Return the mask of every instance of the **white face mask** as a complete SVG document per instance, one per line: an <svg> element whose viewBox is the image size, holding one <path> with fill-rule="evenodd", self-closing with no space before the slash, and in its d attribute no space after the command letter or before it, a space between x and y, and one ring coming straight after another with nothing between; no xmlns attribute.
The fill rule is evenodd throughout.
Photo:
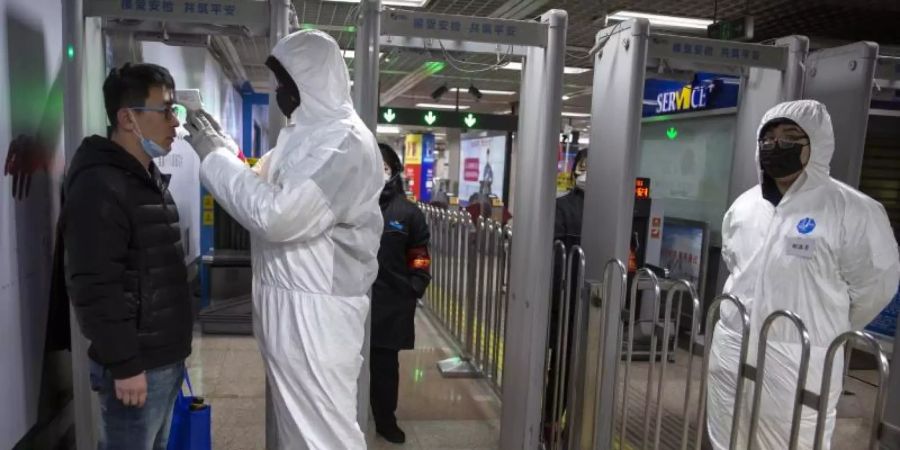
<svg viewBox="0 0 900 450"><path fill-rule="evenodd" d="M584 190L586 186L586 172L582 173L576 177L575 182L575 186L580 189Z"/></svg>
<svg viewBox="0 0 900 450"><path fill-rule="evenodd" d="M386 172L384 172L383 175L384 183L385 183L389 182L392 177L390 173Z"/></svg>

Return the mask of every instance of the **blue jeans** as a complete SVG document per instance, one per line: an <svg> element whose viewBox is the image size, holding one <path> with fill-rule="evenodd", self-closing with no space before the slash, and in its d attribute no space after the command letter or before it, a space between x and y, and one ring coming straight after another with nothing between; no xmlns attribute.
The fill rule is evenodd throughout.
<svg viewBox="0 0 900 450"><path fill-rule="evenodd" d="M99 364L91 361L90 374L92 389L98 394L101 412L100 435L98 450L166 450L174 402L183 380L184 361L174 364L146 371L147 385L147 399L145 405L141 408L125 406L116 396L113 377L109 371Z"/></svg>

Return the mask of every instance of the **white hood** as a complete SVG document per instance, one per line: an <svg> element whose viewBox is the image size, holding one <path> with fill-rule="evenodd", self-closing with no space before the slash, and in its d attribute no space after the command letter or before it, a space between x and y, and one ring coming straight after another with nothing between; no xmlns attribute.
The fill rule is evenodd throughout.
<svg viewBox="0 0 900 450"><path fill-rule="evenodd" d="M800 100L781 103L770 109L763 117L756 136L761 137L762 128L771 121L779 119L788 119L798 124L810 138L810 161L803 171L811 182L808 186L803 186L802 189L810 188L825 181L829 178L831 161L835 148L834 133L831 118L825 106L820 102L813 100ZM759 150L757 145L756 150L756 158L760 183L763 181L763 173L759 165Z"/></svg>
<svg viewBox="0 0 900 450"><path fill-rule="evenodd" d="M348 70L336 41L329 34L316 30L302 30L293 33L280 40L272 50L272 54L282 65L295 82L300 93L301 103L297 110L291 116L299 126L306 127L347 117L354 114L350 93L350 80Z"/></svg>

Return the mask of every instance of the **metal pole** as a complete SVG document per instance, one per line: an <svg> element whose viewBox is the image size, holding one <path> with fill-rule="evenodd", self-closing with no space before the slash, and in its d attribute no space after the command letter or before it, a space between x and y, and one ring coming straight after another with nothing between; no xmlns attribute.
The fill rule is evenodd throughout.
<svg viewBox="0 0 900 450"><path fill-rule="evenodd" d="M900 450L900 409L896 406L887 410L884 415L882 440L881 445L884 450ZM895 333L893 348L893 355L891 360L894 364L894 369L890 374L887 390L887 404L892 405L900 405L900 365L900 334ZM900 329L900 317L898 317L897 329Z"/></svg>
<svg viewBox="0 0 900 450"><path fill-rule="evenodd" d="M290 0L269 0L270 10L269 47L271 50L277 43L281 39L289 33L289 22ZM273 88L269 96L269 100L268 135L270 143L273 147L281 130L288 122L287 118L283 115L279 108L276 107L277 103L275 96L274 88L276 84L274 75L270 73L270 83Z"/></svg>
<svg viewBox="0 0 900 450"><path fill-rule="evenodd" d="M877 340L869 334L859 331L849 331L840 335L832 341L826 353L823 377L818 400L818 413L813 450L823 449L825 428L828 413L830 392L834 362L837 352L849 342L853 342L858 348L864 345L869 347L870 351L875 357L879 372L877 396L871 424L870 439L865 448L872 450L878 450L879 446L878 442L887 392L887 382L889 375L889 364L886 356Z"/></svg>
<svg viewBox="0 0 900 450"><path fill-rule="evenodd" d="M589 177L585 196L591 201L591 208L585 208L583 227L585 235L603 237L583 242L586 259L586 277L589 283L596 284L602 279L606 261L613 259L624 261L628 259L634 200L634 182L640 156L639 138L641 109L649 35L649 22L642 19L623 23L601 31L600 38L609 38L601 54L595 55L592 115L592 140L605 143L603 152L591 152L588 157L588 165L595 176ZM614 398L618 366L618 333L622 304L604 299L604 313L598 318L598 310L592 308L587 330L604 329L604 336L591 338L594 333L589 333L589 347L586 351L586 358L591 361L598 354L602 355L599 365L600 373L594 373L592 368L586 375L584 385L578 389L590 398L599 397L596 413L605 420L596 421L600 428L593 430L601 443L611 445L613 436ZM587 416L581 421L582 429L573 431L579 440L591 433L590 424L596 423L594 418ZM583 409L582 414L591 414Z"/></svg>
<svg viewBox="0 0 900 450"><path fill-rule="evenodd" d="M269 0L270 10L269 45L270 49L274 48L278 41L289 33L289 22L290 0ZM288 124L287 119L276 105L275 92L274 88L276 84L273 74L270 74L270 83L273 88L269 96L269 103L268 132L269 142L274 145L282 128ZM271 396L270 384L267 376L266 387L266 449L273 449L279 448L274 406ZM368 351L368 347L363 349L364 353Z"/></svg>
<svg viewBox="0 0 900 450"><path fill-rule="evenodd" d="M778 310L769 315L765 320L761 328L757 354L757 366L753 380L755 384L749 429L748 448L752 450L756 447L756 438L760 409L760 403L764 382L766 356L769 330L776 319L783 317L791 321L797 330L800 337L801 347L801 355L798 369L797 386L791 425L790 437L788 449L793 450L797 448L800 429L800 419L803 406L802 402L808 371L810 351L810 341L806 327L801 319L795 313L785 310Z"/></svg>
<svg viewBox="0 0 900 450"><path fill-rule="evenodd" d="M738 316L741 321L741 333L742 339L741 343L739 365L736 383L731 435L729 448L737 448L738 430L742 408L743 392L745 377L746 360L749 347L749 329L750 319L747 310L738 298L729 294L723 294L715 299L708 309L705 332L704 356L701 370L697 416L697 433L694 450L700 450L705 435L706 417L707 385L709 370L709 358L720 308L723 302L730 302L738 311Z"/></svg>
<svg viewBox="0 0 900 450"><path fill-rule="evenodd" d="M542 16L541 21L549 26L547 48L529 48L523 73L524 114L519 117L519 130L532 129L520 136L520 156L517 160L517 177L528 182L517 184L514 197L519 199L516 206L516 230L513 236L509 310L504 355L500 449L534 449L539 447L541 431L541 406L543 394L543 375L547 337L546 328L549 312L548 296L551 288L551 259L556 166L554 149L558 139L567 25L567 12L559 10L551 10Z"/></svg>
<svg viewBox="0 0 900 450"><path fill-rule="evenodd" d="M64 113L64 143L66 162L70 161L85 134L85 111L83 95L84 49L84 20L82 0L62 0L63 34L63 48L72 48L74 56L64 62L64 85L65 99L63 103ZM97 447L96 421L97 413L93 406L94 398L91 389L89 363L87 355L88 342L82 334L77 320L71 320L71 331L72 376L76 449L81 450L91 450ZM70 310L70 316L74 318L74 310Z"/></svg>
<svg viewBox="0 0 900 450"><path fill-rule="evenodd" d="M360 13L355 46L353 100L358 114L372 132L376 133L379 96L379 79L380 21L381 0L362 0L360 6Z"/></svg>

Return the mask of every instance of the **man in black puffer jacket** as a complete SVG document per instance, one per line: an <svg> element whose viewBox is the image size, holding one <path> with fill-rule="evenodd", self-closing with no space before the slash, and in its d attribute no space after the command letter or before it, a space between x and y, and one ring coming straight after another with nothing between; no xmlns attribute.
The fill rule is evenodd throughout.
<svg viewBox="0 0 900 450"><path fill-rule="evenodd" d="M430 235L424 214L416 205L406 199L401 178L402 164L392 148L384 144L379 144L385 167L385 185L380 198L384 227L378 256L379 270L372 292L372 322L370 371L371 375L371 394L370 399L377 433L390 442L401 443L405 442L405 435L397 424L395 413L398 401L399 367L398 352L402 350L414 348L415 330L414 322L417 300L423 296L430 281L430 257L428 248Z"/></svg>
<svg viewBox="0 0 900 450"><path fill-rule="evenodd" d="M167 189L168 177L161 174L151 158L165 155L171 149L178 121L173 114L174 82L166 69L150 64L126 65L110 72L103 87L111 138L92 136L84 139L68 169L64 185L65 201L60 219L65 252L66 286L83 334L90 340L91 382L101 401L101 449L166 449L172 406L182 381L184 361L191 351L192 328L191 305L177 209Z"/></svg>

